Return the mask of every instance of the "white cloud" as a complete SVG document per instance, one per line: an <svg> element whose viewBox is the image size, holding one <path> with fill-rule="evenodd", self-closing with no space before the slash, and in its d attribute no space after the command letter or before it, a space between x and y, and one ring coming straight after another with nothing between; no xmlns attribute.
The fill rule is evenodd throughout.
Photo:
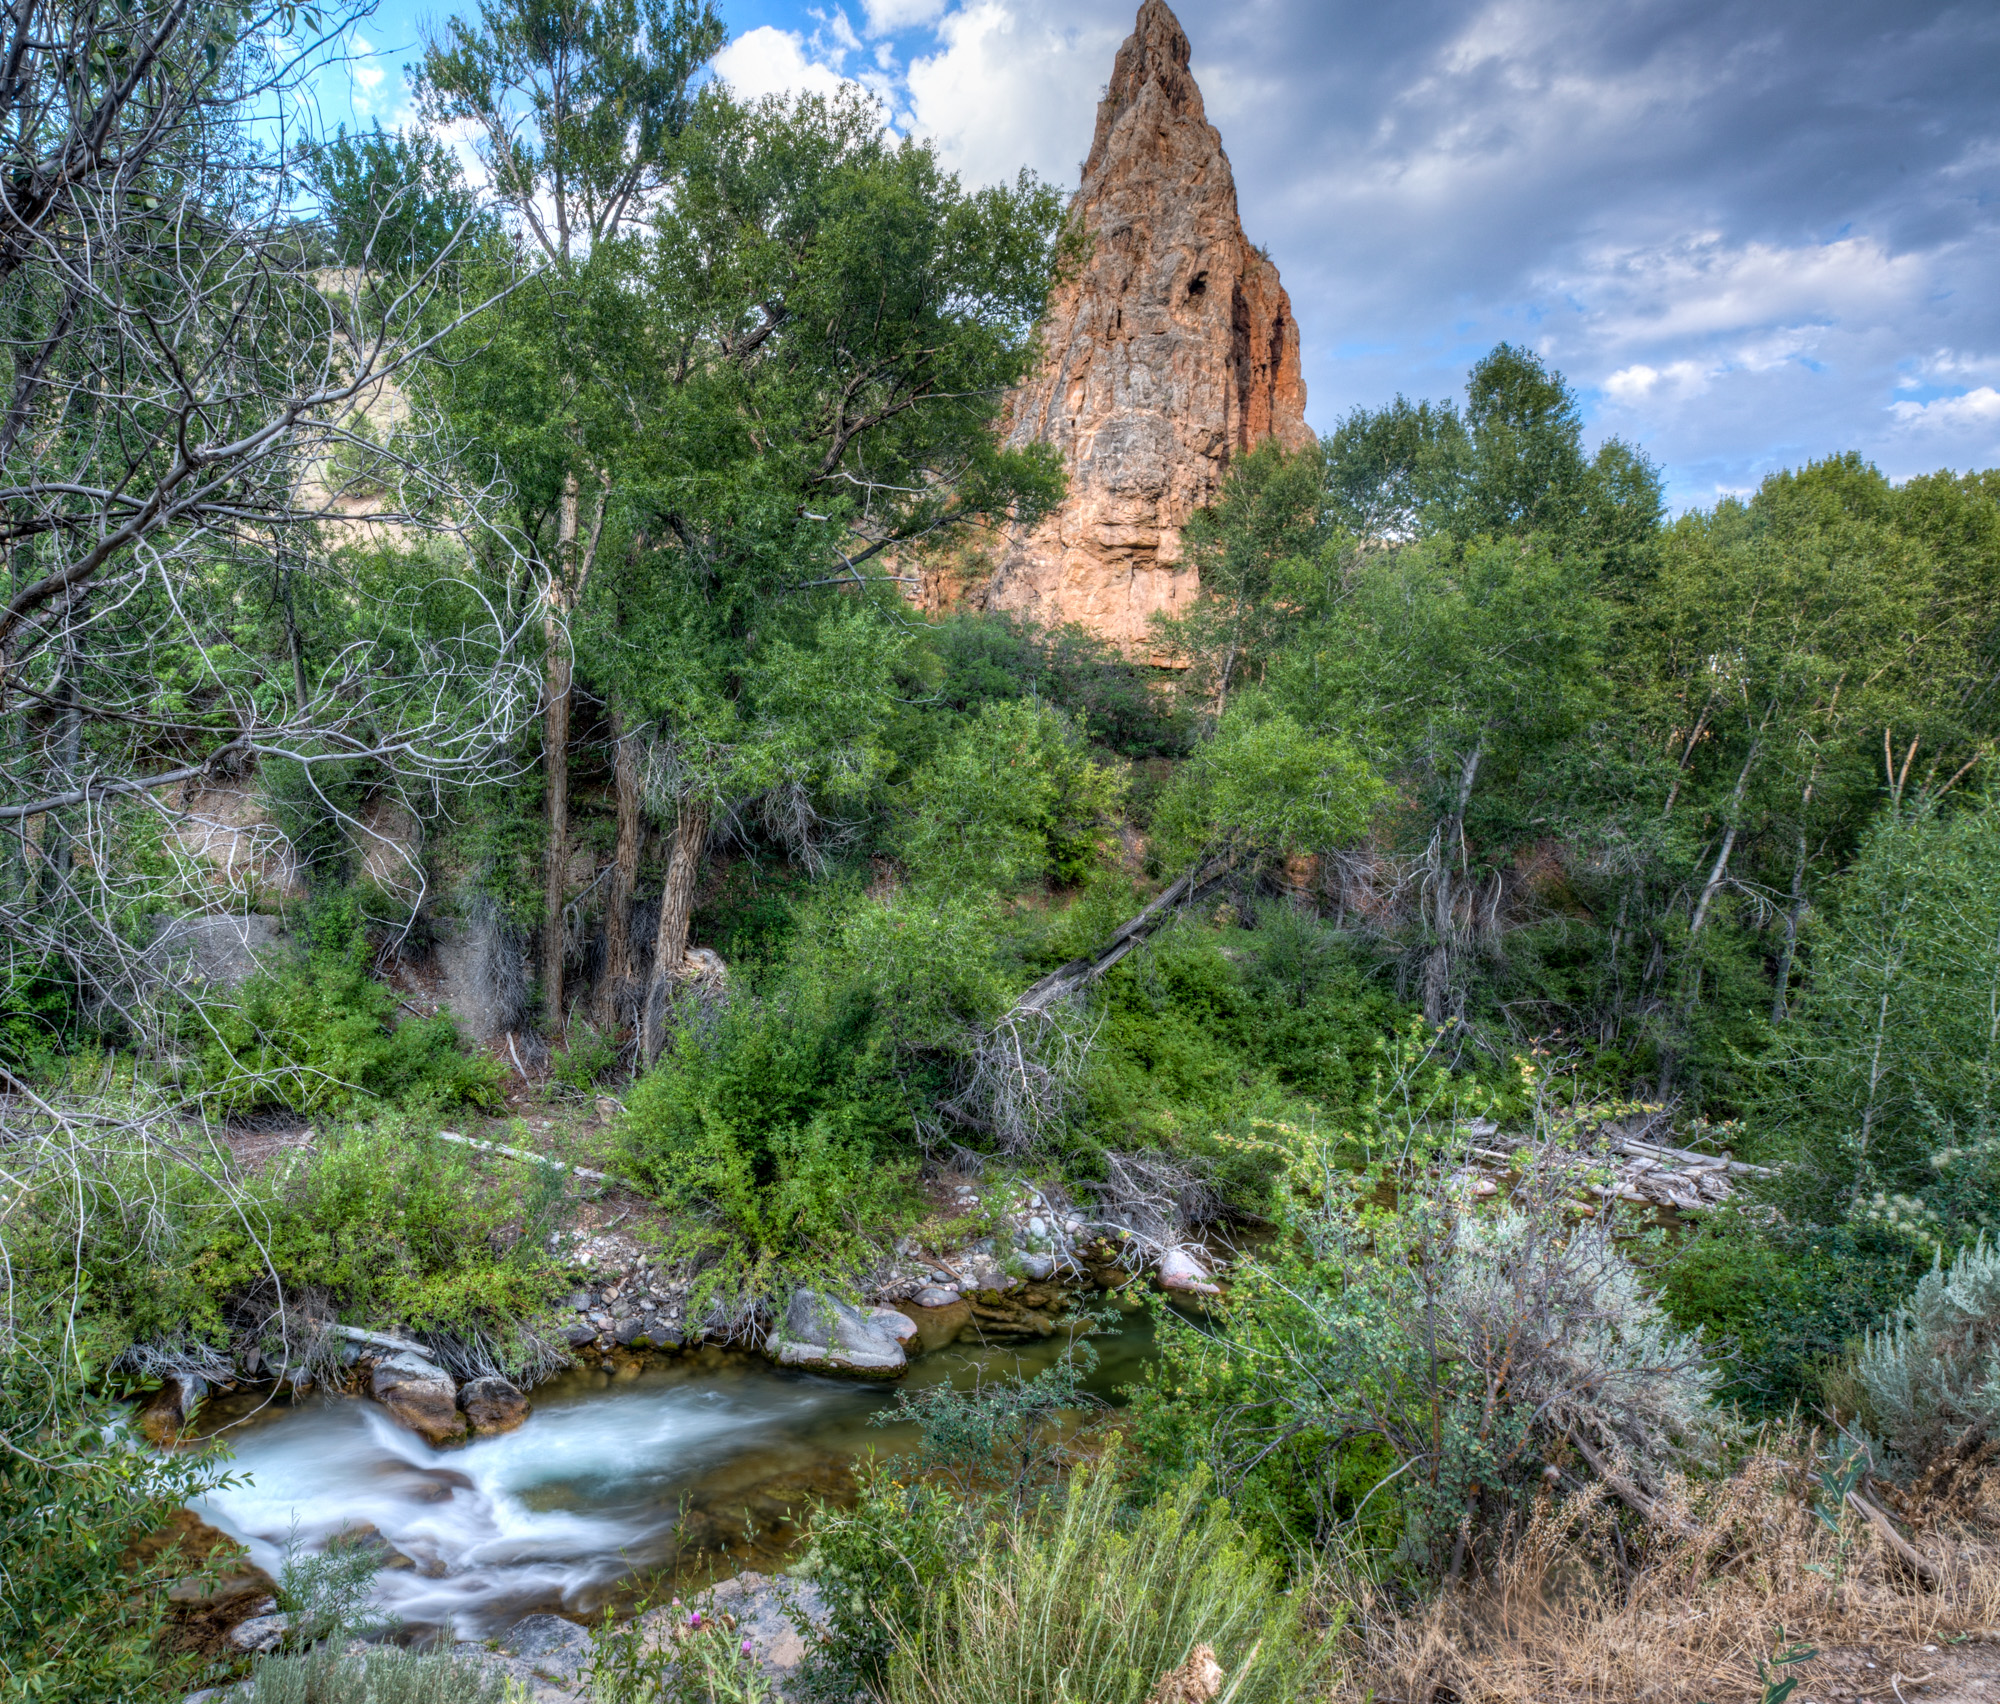
<svg viewBox="0 0 2000 1704"><path fill-rule="evenodd" d="M1949 431L1975 430L2000 426L2000 392L1991 386L1982 386L1970 391L1922 403L1903 401L1892 404L1889 411L1900 427L1913 429L1940 428Z"/></svg>
<svg viewBox="0 0 2000 1704"><path fill-rule="evenodd" d="M945 163L975 184L1011 179L1023 164L1054 180L1073 184L1092 132L1098 86L1108 77L1117 46L1131 27L1128 14L1117 20L1059 20L1042 7L997 0L969 0L937 23L938 51L912 59L907 72L908 108L919 131L935 140Z"/></svg>
<svg viewBox="0 0 2000 1704"><path fill-rule="evenodd" d="M769 94L806 92L831 95L847 83L835 70L809 57L803 35L764 24L737 37L724 47L714 61L716 73L744 99L757 99Z"/></svg>
<svg viewBox="0 0 2000 1704"><path fill-rule="evenodd" d="M1714 374L1712 370L1692 360L1679 360L1660 368L1638 363L1611 373L1601 382L1604 392L1619 403L1635 404L1650 398L1658 388L1667 394L1692 395L1706 390Z"/></svg>
<svg viewBox="0 0 2000 1704"><path fill-rule="evenodd" d="M872 36L916 26L933 24L945 10L945 0L863 0L868 34Z"/></svg>

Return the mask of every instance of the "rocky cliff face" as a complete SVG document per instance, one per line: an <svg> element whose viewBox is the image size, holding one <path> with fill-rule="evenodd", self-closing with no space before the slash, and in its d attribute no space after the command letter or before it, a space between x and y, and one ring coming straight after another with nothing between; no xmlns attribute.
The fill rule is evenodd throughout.
<svg viewBox="0 0 2000 1704"><path fill-rule="evenodd" d="M1051 298L1042 329L1043 355L1037 373L1010 399L1010 443L1049 442L1062 451L1070 473L1070 493L1058 514L1005 540L984 597L989 607L1020 611L1048 624L1078 621L1136 654L1145 654L1150 616L1183 607L1197 589L1197 576L1181 559L1180 529L1195 510L1214 501L1229 457L1271 436L1292 448L1310 444L1296 324L1275 267L1248 242L1240 223L1232 171L1189 70L1190 43L1164 0L1145 0L1133 33L1120 48L1074 208L1093 240L1089 259Z"/></svg>

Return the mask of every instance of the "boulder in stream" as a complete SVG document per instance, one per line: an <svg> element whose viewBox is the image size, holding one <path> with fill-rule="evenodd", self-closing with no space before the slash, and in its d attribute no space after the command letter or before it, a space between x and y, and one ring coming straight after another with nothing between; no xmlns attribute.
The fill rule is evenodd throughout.
<svg viewBox="0 0 2000 1704"><path fill-rule="evenodd" d="M370 1394L398 1421L434 1445L460 1441L466 1436L466 1418L458 1409L456 1388L448 1373L407 1349L378 1359L371 1375Z"/></svg>
<svg viewBox="0 0 2000 1704"><path fill-rule="evenodd" d="M907 1370L907 1357L898 1338L867 1312L819 1292L802 1288L795 1291L784 1314L767 1341L767 1348L780 1365L853 1376L895 1378Z"/></svg>
<svg viewBox="0 0 2000 1704"><path fill-rule="evenodd" d="M146 1439L157 1447L166 1448L178 1442L183 1430L208 1392L208 1383L197 1374L170 1376L141 1409L137 1418L138 1429Z"/></svg>
<svg viewBox="0 0 2000 1704"><path fill-rule="evenodd" d="M458 1391L457 1404L474 1434L494 1434L512 1431L522 1425L530 1411L529 1400L521 1390L504 1377L487 1377L472 1380Z"/></svg>
<svg viewBox="0 0 2000 1704"><path fill-rule="evenodd" d="M1220 1287L1210 1282L1206 1266L1195 1252L1182 1246L1167 1250L1161 1257L1158 1267L1158 1280L1162 1289L1194 1294L1221 1295Z"/></svg>

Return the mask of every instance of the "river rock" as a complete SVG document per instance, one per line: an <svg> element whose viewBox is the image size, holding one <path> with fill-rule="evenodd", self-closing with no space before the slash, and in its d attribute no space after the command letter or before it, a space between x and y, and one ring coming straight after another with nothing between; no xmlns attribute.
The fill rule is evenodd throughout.
<svg viewBox="0 0 2000 1704"><path fill-rule="evenodd" d="M623 1346L644 1349L677 1349L683 1345L683 1334L661 1317L648 1316L628 1318L618 1323L613 1333L615 1341Z"/></svg>
<svg viewBox="0 0 2000 1704"><path fill-rule="evenodd" d="M884 1332L893 1337L900 1344L907 1344L918 1336L918 1326L908 1315L895 1308L880 1306L872 1306L863 1311Z"/></svg>
<svg viewBox="0 0 2000 1704"><path fill-rule="evenodd" d="M229 1560L213 1571L178 1579L167 1591L167 1601L176 1607L199 1612L211 1611L252 1597L269 1598L276 1591L275 1583L266 1572L245 1558Z"/></svg>
<svg viewBox="0 0 2000 1704"><path fill-rule="evenodd" d="M564 1338L571 1348L580 1348L594 1342L598 1334L598 1328L587 1321L581 1321L570 1325L565 1329Z"/></svg>
<svg viewBox="0 0 2000 1704"><path fill-rule="evenodd" d="M166 1448L178 1442L181 1433L208 1392L208 1383L198 1375L185 1374L169 1378L141 1409L136 1422L142 1435L157 1447Z"/></svg>
<svg viewBox="0 0 2000 1704"><path fill-rule="evenodd" d="M591 1661L595 1643L589 1630L559 1616L545 1613L532 1615L511 1625L499 1642L499 1652L524 1660L538 1678L576 1682Z"/></svg>
<svg viewBox="0 0 2000 1704"><path fill-rule="evenodd" d="M227 1636L230 1644L237 1650L249 1654L268 1653L277 1649L289 1629L290 1617L279 1613L259 1616L241 1622L230 1629Z"/></svg>
<svg viewBox="0 0 2000 1704"><path fill-rule="evenodd" d="M371 1374L370 1393L397 1421L434 1445L460 1441L466 1436L466 1418L458 1409L456 1389L449 1375L410 1349L378 1359Z"/></svg>
<svg viewBox="0 0 2000 1704"><path fill-rule="evenodd" d="M924 1286L916 1291L910 1299L918 1307L929 1309L950 1307L961 1299L960 1292L955 1288L933 1283Z"/></svg>
<svg viewBox="0 0 2000 1704"><path fill-rule="evenodd" d="M1158 1279L1162 1289L1188 1293L1220 1295L1220 1288L1208 1280L1207 1268L1193 1251L1178 1247L1167 1250L1159 1262Z"/></svg>
<svg viewBox="0 0 2000 1704"><path fill-rule="evenodd" d="M767 1340L767 1347L779 1364L864 1377L894 1378L907 1368L907 1358L900 1341L869 1314L847 1303L803 1287L794 1292L785 1313Z"/></svg>
<svg viewBox="0 0 2000 1704"><path fill-rule="evenodd" d="M527 1396L508 1380L496 1376L472 1380L458 1391L457 1402L471 1430L478 1434L504 1433L518 1428L529 1415L530 1405Z"/></svg>
<svg viewBox="0 0 2000 1704"><path fill-rule="evenodd" d="M1230 459L1271 437L1292 450L1311 446L1296 324L1276 267L1243 233L1231 166L1190 72L1191 43L1164 0L1146 0L1115 62L1070 216L1094 239L1086 262L1052 291L1041 326L1039 366L1007 403L1008 447L1049 444L1060 452L1069 476L1068 493L1054 515L1007 538L983 595L987 607L1015 610L1049 626L1078 622L1137 656L1150 654L1152 616L1183 612L1199 591L1198 575L1182 554L1181 531L1195 512L1214 503Z"/></svg>

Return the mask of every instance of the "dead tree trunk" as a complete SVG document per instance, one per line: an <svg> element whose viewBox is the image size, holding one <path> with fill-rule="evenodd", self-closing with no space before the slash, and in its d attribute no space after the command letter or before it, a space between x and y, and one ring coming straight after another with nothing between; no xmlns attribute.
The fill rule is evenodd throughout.
<svg viewBox="0 0 2000 1704"><path fill-rule="evenodd" d="M642 1032L642 1056L647 1065L657 1058L663 1041L664 1010L685 957L695 884L707 841L710 811L706 801L690 801L682 806L676 826L662 898L651 977L645 998Z"/></svg>
<svg viewBox="0 0 2000 1704"><path fill-rule="evenodd" d="M1483 740L1463 759L1454 809L1438 831L1434 844L1431 899L1434 940L1424 962L1421 986L1425 1020L1441 1028L1448 1017L1453 950L1459 930L1457 917L1460 879L1467 875L1468 859L1464 833L1465 814L1483 756Z"/></svg>
<svg viewBox="0 0 2000 1704"><path fill-rule="evenodd" d="M606 920L606 947L604 971L598 994L600 1022L615 1024L628 998L635 971L630 932L630 909L636 889L643 830L638 740L621 715L613 711L614 777L618 830Z"/></svg>
<svg viewBox="0 0 2000 1704"><path fill-rule="evenodd" d="M579 548L580 484L574 471L566 479L560 506L555 573L551 576L546 611L545 749L548 840L545 868L545 904L542 951L543 989L549 1024L561 1027L564 1009L565 906L568 863L568 749L573 697L573 656L569 642L568 619L580 597L598 548L608 500L609 475L600 475L600 492L588 542Z"/></svg>
<svg viewBox="0 0 2000 1704"><path fill-rule="evenodd" d="M571 597L569 584L579 520L579 485L573 472L566 480L560 504L555 574L551 578L545 621L545 766L547 833L542 969L542 983L549 1024L558 1028L563 1021L565 950L564 902L566 895L568 852L568 752L573 662L566 622Z"/></svg>

